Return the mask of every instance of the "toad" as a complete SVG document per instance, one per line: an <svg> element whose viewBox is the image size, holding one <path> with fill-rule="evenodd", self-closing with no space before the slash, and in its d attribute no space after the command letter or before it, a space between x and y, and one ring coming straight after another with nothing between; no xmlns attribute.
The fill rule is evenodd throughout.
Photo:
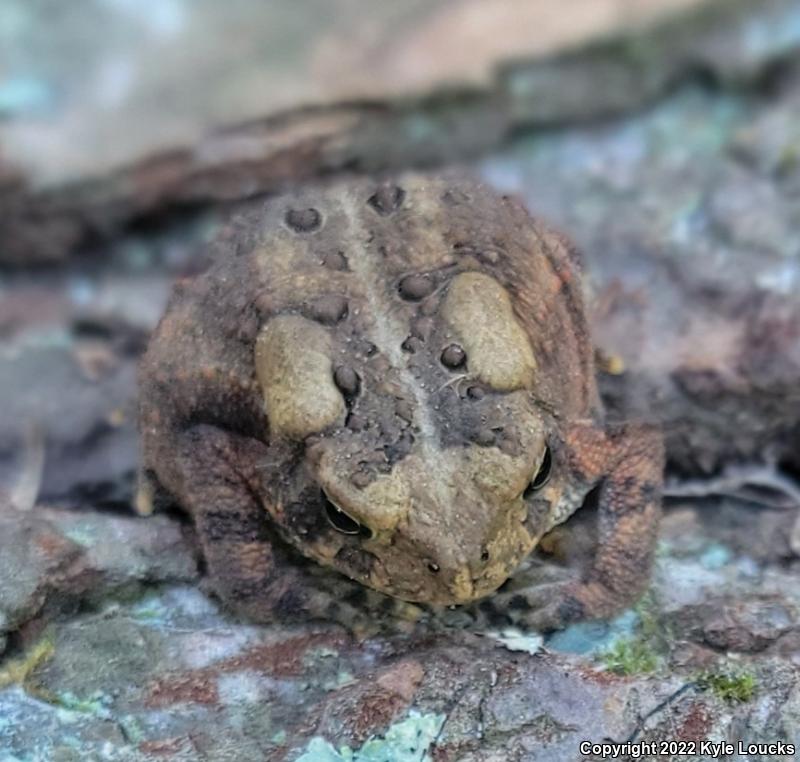
<svg viewBox="0 0 800 762"><path fill-rule="evenodd" d="M140 426L144 459L137 507L149 513L157 490L162 490L192 515L213 589L233 610L253 619L332 618L354 625L371 620L370 604L391 608L391 599L434 607L470 606L526 628L549 630L584 618L607 618L635 599L647 583L660 509L663 451L659 431L645 424L607 425L600 403L575 251L564 238L530 216L521 204L465 177L406 174L389 181L347 180L270 199L237 218L215 242L213 262L203 274L178 284L140 366ZM597 493L597 546L582 578L528 589L499 590L547 533L581 506L590 492ZM332 570L358 583L344 589L329 582Z"/></svg>

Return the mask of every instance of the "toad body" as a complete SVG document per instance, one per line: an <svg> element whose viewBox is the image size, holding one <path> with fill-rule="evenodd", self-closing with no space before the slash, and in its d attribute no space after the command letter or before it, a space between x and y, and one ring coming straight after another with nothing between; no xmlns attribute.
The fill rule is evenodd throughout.
<svg viewBox="0 0 800 762"><path fill-rule="evenodd" d="M409 174L389 182L347 181L272 199L238 218L217 241L215 259L206 273L178 285L142 361L140 377L140 417L144 475L137 500L140 511L148 512L159 487L192 514L215 592L233 609L260 620L323 617L354 623L370 616L366 602L387 601L384 596L367 595L361 585L400 600L436 606L464 605L493 596L480 608L522 626L549 630L579 619L609 616L634 599L647 582L659 513L663 454L659 433L643 425L604 426L574 252L563 238L531 218L522 206L470 179ZM567 519L598 488L597 552L583 579L536 588L497 592L549 530ZM324 567L358 582L345 593L319 575Z"/></svg>

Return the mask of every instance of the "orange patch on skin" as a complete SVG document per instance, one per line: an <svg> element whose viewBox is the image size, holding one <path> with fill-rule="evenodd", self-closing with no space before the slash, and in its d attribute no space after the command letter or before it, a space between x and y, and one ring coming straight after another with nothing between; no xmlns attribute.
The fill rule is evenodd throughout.
<svg viewBox="0 0 800 762"><path fill-rule="evenodd" d="M612 446L608 441L604 433L596 429L585 427L575 427L568 432L566 436L567 445L570 451L570 462L573 468L587 481L593 481L605 472Z"/></svg>
<svg viewBox="0 0 800 762"><path fill-rule="evenodd" d="M589 583L579 586L574 593L575 598L583 605L585 611L590 612L592 617L603 619L613 615L619 611L619 598L615 593L607 587L598 583L590 582Z"/></svg>

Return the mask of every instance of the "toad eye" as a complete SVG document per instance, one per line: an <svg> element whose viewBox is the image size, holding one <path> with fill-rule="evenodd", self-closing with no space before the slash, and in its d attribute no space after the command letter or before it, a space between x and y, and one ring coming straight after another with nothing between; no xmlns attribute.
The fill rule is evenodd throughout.
<svg viewBox="0 0 800 762"><path fill-rule="evenodd" d="M546 445L544 454L538 471L524 492L524 497L528 497L534 492L539 490L546 485L550 478L552 467L552 459L550 447Z"/></svg>
<svg viewBox="0 0 800 762"><path fill-rule="evenodd" d="M372 532L369 528L358 522L346 513L339 509L322 490L322 495L325 514L328 521L335 530L343 534L350 535L360 535L368 538L372 536Z"/></svg>

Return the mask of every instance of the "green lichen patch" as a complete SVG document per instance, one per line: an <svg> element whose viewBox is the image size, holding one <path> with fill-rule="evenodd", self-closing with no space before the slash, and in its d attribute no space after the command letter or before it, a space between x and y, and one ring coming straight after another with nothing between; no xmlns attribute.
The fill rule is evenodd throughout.
<svg viewBox="0 0 800 762"><path fill-rule="evenodd" d="M445 715L431 714L422 714L412 711L405 720L391 726L382 738L373 738L366 741L360 749L354 750L347 746L336 749L327 741L318 737L310 740L305 752L294 762L429 762L428 750L440 731L445 719Z"/></svg>
<svg viewBox="0 0 800 762"><path fill-rule="evenodd" d="M69 711L92 715L106 719L110 716L108 708L109 699L101 691L97 691L88 697L79 697L67 690L66 692L54 694L53 699L53 703L60 707Z"/></svg>
<svg viewBox="0 0 800 762"><path fill-rule="evenodd" d="M20 658L11 660L0 666L0 688L15 684L25 687L32 673L54 654L54 642L51 635L46 635L35 644Z"/></svg>
<svg viewBox="0 0 800 762"><path fill-rule="evenodd" d="M545 645L549 650L566 653L589 656L597 656L612 646L617 640L631 636L636 630L639 618L634 610L630 609L625 611L610 622L594 621L579 622L571 625L564 630L554 633L546 638Z"/></svg>

